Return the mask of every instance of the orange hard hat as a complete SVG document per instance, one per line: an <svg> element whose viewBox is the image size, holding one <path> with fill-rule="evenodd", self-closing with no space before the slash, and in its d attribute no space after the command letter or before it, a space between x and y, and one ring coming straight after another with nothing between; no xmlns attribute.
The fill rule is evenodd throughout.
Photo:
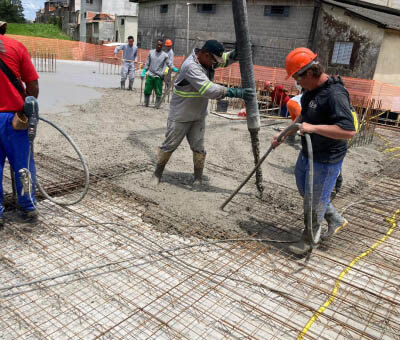
<svg viewBox="0 0 400 340"><path fill-rule="evenodd" d="M317 55L309 49L304 47L300 47L293 50L287 55L285 62L285 66L287 74L286 80L293 76L296 73L300 71L310 64L316 59Z"/></svg>
<svg viewBox="0 0 400 340"><path fill-rule="evenodd" d="M168 39L165 41L165 46L169 46L167 47L172 46L173 42L172 44L172 40Z"/></svg>

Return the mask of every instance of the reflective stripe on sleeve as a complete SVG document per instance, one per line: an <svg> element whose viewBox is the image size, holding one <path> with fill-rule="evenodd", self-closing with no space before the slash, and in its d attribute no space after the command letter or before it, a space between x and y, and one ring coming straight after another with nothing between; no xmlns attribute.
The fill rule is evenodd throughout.
<svg viewBox="0 0 400 340"><path fill-rule="evenodd" d="M229 53L223 53L224 62L223 66L226 66L227 65L228 57Z"/></svg>
<svg viewBox="0 0 400 340"><path fill-rule="evenodd" d="M188 92L176 90L174 87L173 93L181 97L188 98L198 98L203 96L198 92Z"/></svg>
<svg viewBox="0 0 400 340"><path fill-rule="evenodd" d="M211 87L212 83L213 82L209 81L205 83L204 83L202 87L200 88L199 92L201 95L205 95L203 94Z"/></svg>

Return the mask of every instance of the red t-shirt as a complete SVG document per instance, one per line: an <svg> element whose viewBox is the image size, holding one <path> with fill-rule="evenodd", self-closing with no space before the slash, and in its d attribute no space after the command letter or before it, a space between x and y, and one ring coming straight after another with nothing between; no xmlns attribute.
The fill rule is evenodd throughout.
<svg viewBox="0 0 400 340"><path fill-rule="evenodd" d="M4 62L20 81L27 83L37 80L39 77L33 65L26 47L21 43L15 40L0 34L0 58ZM0 112L8 112L21 111L23 110L24 102L20 94L4 73L0 69Z"/></svg>

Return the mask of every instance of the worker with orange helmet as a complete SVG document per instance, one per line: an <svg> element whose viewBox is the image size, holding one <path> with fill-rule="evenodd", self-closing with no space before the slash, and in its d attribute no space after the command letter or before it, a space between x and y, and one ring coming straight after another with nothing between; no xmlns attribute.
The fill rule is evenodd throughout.
<svg viewBox="0 0 400 340"><path fill-rule="evenodd" d="M172 49L173 43L171 39L167 39L165 42L166 52L168 54L170 62L173 64L174 58L174 53Z"/></svg>
<svg viewBox="0 0 400 340"><path fill-rule="evenodd" d="M308 48L300 47L290 52L286 58L285 63L288 78L293 77L305 91L301 99L302 114L293 122L301 124L299 130L302 135L306 133L310 135L312 141L314 172L313 178L312 227L315 235L320 234L320 227L324 217L328 223L328 231L321 235L321 240L327 240L347 224L346 220L339 214L330 201L330 196L340 172L347 149L347 140L354 136L358 127L357 119L351 109L349 95L340 77L330 77L325 73L322 65L318 62L317 55ZM297 161L295 171L296 183L300 194L304 197L306 184L308 180L308 164L306 138L302 136L302 148ZM308 252L311 248L306 227L300 240L288 248L295 254L302 255ZM277 134L272 141L272 146L278 147Z"/></svg>
<svg viewBox="0 0 400 340"><path fill-rule="evenodd" d="M170 39L166 39L165 44L166 50L166 54L167 52L169 62L173 65L174 65L174 52L172 48L173 44L172 40ZM165 81L167 85L171 82L171 69L168 67L166 67L164 71L165 77Z"/></svg>

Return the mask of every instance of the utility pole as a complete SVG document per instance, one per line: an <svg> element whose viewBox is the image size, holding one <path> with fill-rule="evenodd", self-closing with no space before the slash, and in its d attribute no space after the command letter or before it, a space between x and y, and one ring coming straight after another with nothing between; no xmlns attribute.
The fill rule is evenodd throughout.
<svg viewBox="0 0 400 340"><path fill-rule="evenodd" d="M246 0L232 0L232 7L235 31L236 35L237 49L240 66L241 78L243 88L252 88L256 91L255 81L249 32ZM260 119L257 99L256 96L253 100L245 102L247 117L247 125L250 133L253 153L255 162L256 165L260 159L259 140L258 133L260 129ZM261 197L263 192L262 177L262 172L260 166L256 172L256 185Z"/></svg>
<svg viewBox="0 0 400 340"><path fill-rule="evenodd" d="M87 41L86 32L86 19L85 15L86 11L86 0L81 0L80 19L80 40L81 42L85 42Z"/></svg>
<svg viewBox="0 0 400 340"><path fill-rule="evenodd" d="M189 38L190 22L190 4L188 1L187 6L187 29L186 46L186 55L190 54L189 53Z"/></svg>

